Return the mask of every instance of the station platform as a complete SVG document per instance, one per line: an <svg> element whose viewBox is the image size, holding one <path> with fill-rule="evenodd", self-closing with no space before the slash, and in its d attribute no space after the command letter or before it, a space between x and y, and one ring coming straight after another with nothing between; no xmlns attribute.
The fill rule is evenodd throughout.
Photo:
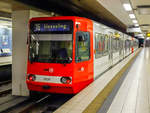
<svg viewBox="0 0 150 113"><path fill-rule="evenodd" d="M0 57L0 66L12 64L12 56L7 56L5 57Z"/></svg>
<svg viewBox="0 0 150 113"><path fill-rule="evenodd" d="M128 74L127 72L126 77L121 86L115 97L112 102L107 112L108 113L150 113L150 108L149 110L150 102L149 104L150 100L150 48L144 48L138 56L131 68L130 67ZM101 113L103 112L99 112L97 113Z"/></svg>
<svg viewBox="0 0 150 113"><path fill-rule="evenodd" d="M150 71L149 69L150 65L150 48L142 48L144 49L139 49L132 54L131 54L108 71L101 76L95 81L88 86L83 90L67 102L54 112L55 113L149 113L149 105L150 81L149 83L150 77L148 75ZM121 81L119 80L122 80L120 84L117 84ZM116 87L118 87L118 90L116 90ZM121 86L116 86L119 85Z"/></svg>

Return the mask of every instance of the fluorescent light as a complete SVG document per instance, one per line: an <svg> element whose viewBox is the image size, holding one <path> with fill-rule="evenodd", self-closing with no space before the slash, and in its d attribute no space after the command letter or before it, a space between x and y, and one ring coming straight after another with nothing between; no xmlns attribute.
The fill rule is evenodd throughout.
<svg viewBox="0 0 150 113"><path fill-rule="evenodd" d="M126 11L131 11L132 9L130 4L128 3L124 3L123 6Z"/></svg>
<svg viewBox="0 0 150 113"><path fill-rule="evenodd" d="M129 14L129 17L132 19L136 18L135 17L135 15L133 14Z"/></svg>
<svg viewBox="0 0 150 113"><path fill-rule="evenodd" d="M138 24L137 20L132 20L132 22L136 24L137 22Z"/></svg>
<svg viewBox="0 0 150 113"><path fill-rule="evenodd" d="M140 25L138 24L133 25L137 27Z"/></svg>
<svg viewBox="0 0 150 113"><path fill-rule="evenodd" d="M147 37L147 40L150 40L150 37Z"/></svg>

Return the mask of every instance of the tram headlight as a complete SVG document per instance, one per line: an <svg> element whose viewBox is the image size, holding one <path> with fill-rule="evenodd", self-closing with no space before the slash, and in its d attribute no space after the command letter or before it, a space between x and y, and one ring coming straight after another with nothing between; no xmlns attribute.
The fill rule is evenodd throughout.
<svg viewBox="0 0 150 113"><path fill-rule="evenodd" d="M69 77L61 77L60 81L64 84L70 84L71 82L71 78Z"/></svg>
<svg viewBox="0 0 150 113"><path fill-rule="evenodd" d="M31 81L35 81L36 77L35 75L31 74L29 75L28 76L28 80Z"/></svg>

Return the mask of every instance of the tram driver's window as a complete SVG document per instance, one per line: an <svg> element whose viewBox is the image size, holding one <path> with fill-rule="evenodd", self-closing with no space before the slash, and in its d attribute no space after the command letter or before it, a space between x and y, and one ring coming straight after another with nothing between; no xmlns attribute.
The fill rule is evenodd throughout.
<svg viewBox="0 0 150 113"><path fill-rule="evenodd" d="M77 32L76 35L76 62L86 61L90 59L90 33L88 32Z"/></svg>

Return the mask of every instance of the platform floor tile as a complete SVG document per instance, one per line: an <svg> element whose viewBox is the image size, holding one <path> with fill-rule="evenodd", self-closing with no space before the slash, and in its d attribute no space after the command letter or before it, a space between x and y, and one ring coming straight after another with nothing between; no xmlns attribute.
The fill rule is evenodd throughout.
<svg viewBox="0 0 150 113"><path fill-rule="evenodd" d="M108 113L150 113L150 76L150 48L144 48L139 55L130 69L123 83L115 97L112 103L107 112Z"/></svg>

